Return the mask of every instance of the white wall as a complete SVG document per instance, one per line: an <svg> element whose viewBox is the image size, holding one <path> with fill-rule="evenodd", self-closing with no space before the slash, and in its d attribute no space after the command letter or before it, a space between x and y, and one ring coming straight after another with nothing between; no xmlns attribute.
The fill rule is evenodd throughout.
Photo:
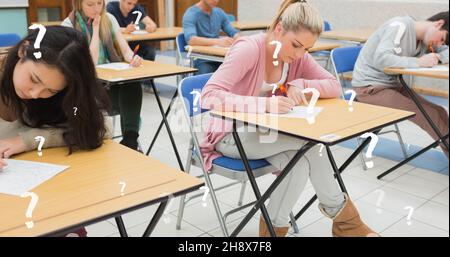
<svg viewBox="0 0 450 257"><path fill-rule="evenodd" d="M372 27L377 27L392 17L403 15L409 15L417 19L423 20L437 13L445 10L449 10L449 5L447 0L309 0L308 2L319 10L323 18L331 23L332 27L336 29L345 28ZM242 21L271 21L276 14L283 0L239 0L238 7L238 19Z"/></svg>

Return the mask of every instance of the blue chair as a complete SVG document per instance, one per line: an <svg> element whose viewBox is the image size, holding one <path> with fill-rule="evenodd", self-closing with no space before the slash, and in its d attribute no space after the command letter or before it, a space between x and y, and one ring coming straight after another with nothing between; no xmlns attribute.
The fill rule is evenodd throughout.
<svg viewBox="0 0 450 257"><path fill-rule="evenodd" d="M194 96L191 92L200 92L213 74L202 74L185 78L180 83L178 91L184 102L183 107L183 113L188 121L191 135L190 145L188 151L187 163L185 167L186 172L189 173L192 165L201 168L206 185L210 190L211 197L224 237L229 235L225 224L226 218L230 215L248 207L253 206L254 202L242 206L242 202L248 177L242 160L225 157L220 157L214 160L212 170L208 173L203 164L203 159L199 151L199 141L195 132L195 117L207 111L202 109L195 112L193 108ZM223 216L216 196L216 191L236 184L242 184L238 205L240 206L224 214ZM253 171L256 178L277 171L264 159L259 160L250 160L249 163ZM217 188L213 187L210 176L216 174L237 181L230 184ZM185 206L188 201L203 195L203 193L190 197L186 202L186 195L181 196L180 207L178 211L177 229L181 229L181 223ZM293 213L291 213L291 220L295 230L297 233L298 229Z"/></svg>
<svg viewBox="0 0 450 257"><path fill-rule="evenodd" d="M342 47L331 50L331 62L335 73L341 86L342 90L342 98L346 100L350 100L351 94L346 94L344 93L346 90L351 88L351 85L348 87L343 86L345 82L344 75L346 73L353 72L355 64L358 58L360 52L363 46L354 46L350 47ZM395 133L399 141L404 157L407 158L407 151L402 137L399 128L397 124L394 124L394 130L381 131L378 135L390 133ZM367 170L367 166L366 166L363 153L360 154L363 165L364 170ZM360 142L358 140L358 145Z"/></svg>
<svg viewBox="0 0 450 257"><path fill-rule="evenodd" d="M325 51L319 51L312 53L312 56L318 61L326 61L325 69L326 67L327 69L329 65L330 55L331 51L327 51L323 50ZM329 31L331 30L331 26L329 22L328 21L324 21L323 27L323 31Z"/></svg>
<svg viewBox="0 0 450 257"><path fill-rule="evenodd" d="M11 33L12 34L0 34L0 47L7 47L16 45L21 39L21 38L19 35Z"/></svg>
<svg viewBox="0 0 450 257"><path fill-rule="evenodd" d="M187 53L186 49L187 43L185 39L184 33L180 33L176 38L177 56L177 65L181 66L185 66L184 64L186 63L186 59L190 61L188 57L187 59Z"/></svg>

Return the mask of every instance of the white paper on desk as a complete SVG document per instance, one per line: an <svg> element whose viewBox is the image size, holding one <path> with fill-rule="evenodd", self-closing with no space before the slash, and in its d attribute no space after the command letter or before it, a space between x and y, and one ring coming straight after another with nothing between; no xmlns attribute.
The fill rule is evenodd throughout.
<svg viewBox="0 0 450 257"><path fill-rule="evenodd" d="M131 33L131 34L136 35L143 35L148 34L150 33L144 30L137 30L132 32Z"/></svg>
<svg viewBox="0 0 450 257"><path fill-rule="evenodd" d="M444 65L438 65L440 66L436 66L429 68L412 68L406 69L404 70L411 71L447 71L447 72L449 71L449 67Z"/></svg>
<svg viewBox="0 0 450 257"><path fill-rule="evenodd" d="M129 63L121 62L114 62L116 63L112 63L97 65L96 67L98 68L114 70L126 70L131 69L131 67Z"/></svg>
<svg viewBox="0 0 450 257"><path fill-rule="evenodd" d="M303 106L297 106L293 108L293 110L288 113L284 114L268 114L268 115L286 118L298 118L302 119L313 118L317 117L323 109L323 107L315 107L313 112L312 114L308 114L307 111L307 107Z"/></svg>
<svg viewBox="0 0 450 257"><path fill-rule="evenodd" d="M0 193L12 195L20 196L24 193L32 190L36 187L70 167L68 166L63 166L44 163L7 159L6 159L7 165L0 173Z"/></svg>

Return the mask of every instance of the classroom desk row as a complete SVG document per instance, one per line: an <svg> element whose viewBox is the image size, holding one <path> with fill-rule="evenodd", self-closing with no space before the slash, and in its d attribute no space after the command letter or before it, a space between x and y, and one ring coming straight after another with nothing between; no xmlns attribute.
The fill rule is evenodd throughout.
<svg viewBox="0 0 450 257"><path fill-rule="evenodd" d="M209 46L187 46L187 49L191 48L192 52L190 56L191 60L196 59L202 59L206 60L219 62L223 62L226 55L229 49L225 47ZM313 47L309 49L309 53L318 52L318 51L331 50L340 47L340 45L335 43L331 43L317 42Z"/></svg>

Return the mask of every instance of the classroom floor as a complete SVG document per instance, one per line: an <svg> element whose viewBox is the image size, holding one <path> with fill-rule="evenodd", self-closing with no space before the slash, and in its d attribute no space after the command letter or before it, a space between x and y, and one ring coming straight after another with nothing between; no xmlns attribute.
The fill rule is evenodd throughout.
<svg viewBox="0 0 450 257"><path fill-rule="evenodd" d="M393 161L376 157L374 158L375 168L365 171L357 158L343 174L345 184L364 221L373 229L385 237L412 237L416 236L449 237L449 176L408 165L406 165L379 181L375 177L396 163ZM175 228L180 198L175 198L166 211L152 235L158 237L223 237L212 203L208 196L207 207L203 206L201 196L189 202L185 210L181 230ZM300 232L296 235L291 228L288 237L330 237L332 221L321 214L315 203L298 221ZM140 141L145 151L148 147L159 123L161 117L153 94L145 93L142 112L142 124ZM158 206L151 206L122 216L129 236L137 237L142 235ZM163 130L150 156L176 168L176 160L167 133ZM407 121L400 124L400 128L406 143L422 146L432 142L431 138L411 122ZM216 193L223 213L237 207L240 185L235 185ZM87 226L88 236L95 237L117 237L119 234L114 219ZM160 86L163 103L167 106L176 84L175 78L156 79L157 84L170 85L174 87ZM189 137L189 133L177 131L174 135L184 163L186 158ZM241 232L240 236L258 237L259 212ZM294 209L295 214L314 194L314 190L309 182ZM335 146L332 150L339 165L352 153L351 149ZM248 211L243 210L228 217L227 226L230 233ZM261 189L265 190L275 178L273 175L267 175L257 180ZM219 176L212 176L213 185L217 187L233 181ZM158 55L157 62L175 64L175 58L165 55ZM254 200L251 188L248 184L244 200L246 202ZM193 166L191 173L197 175L201 174L200 170ZM118 124L115 131L120 134ZM392 138L392 134L384 136Z"/></svg>

